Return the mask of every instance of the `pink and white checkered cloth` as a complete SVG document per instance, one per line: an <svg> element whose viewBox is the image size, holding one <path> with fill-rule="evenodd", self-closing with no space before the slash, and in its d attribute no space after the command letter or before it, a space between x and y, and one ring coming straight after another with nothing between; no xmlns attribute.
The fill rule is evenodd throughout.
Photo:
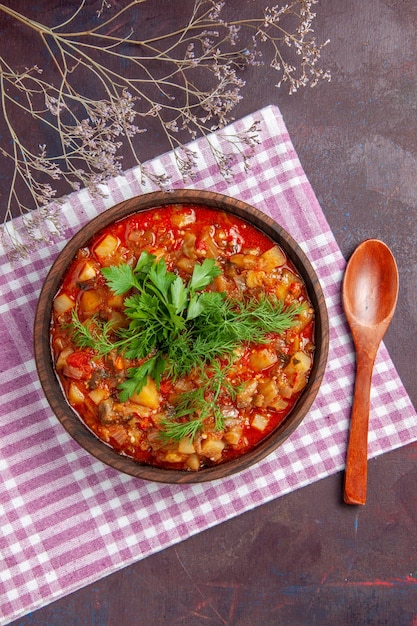
<svg viewBox="0 0 417 626"><path fill-rule="evenodd" d="M125 566L257 506L341 470L344 466L354 377L354 352L340 304L340 288L345 262L301 166L278 109L272 105L227 127L227 133L240 132L259 119L261 142L248 173L239 168L230 183L220 175L205 139L198 140L190 146L198 156L198 176L190 187L213 190L245 200L274 218L299 242L317 270L327 301L331 328L329 360L322 388L306 419L281 448L255 466L229 478L196 485L165 485L149 483L121 474L91 457L69 437L49 408L38 381L32 351L32 327L37 298L48 269L66 241L91 218L115 203L155 188L140 183L140 174L136 168L110 182L106 199L92 199L86 191L73 193L61 208L66 233L56 243L42 245L30 258L11 264L5 254L1 257L0 296L0 342L1 348L0 409L0 613L3 624ZM417 439L417 416L385 347L381 346L374 371L368 453L373 457ZM173 187L184 186L171 152L148 163L151 172L171 174Z"/></svg>

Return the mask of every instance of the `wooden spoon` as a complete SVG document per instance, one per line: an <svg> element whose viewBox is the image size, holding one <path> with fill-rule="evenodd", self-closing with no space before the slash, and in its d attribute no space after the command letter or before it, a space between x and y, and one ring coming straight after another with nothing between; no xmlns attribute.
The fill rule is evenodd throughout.
<svg viewBox="0 0 417 626"><path fill-rule="evenodd" d="M367 479L368 429L372 372L379 345L392 319L396 305L398 293L398 269L392 253L386 244L376 239L369 239L359 245L349 260L344 278L342 292L343 307L352 333L356 351L356 378L351 420L350 434L345 472L344 499L347 504L366 504Z"/></svg>

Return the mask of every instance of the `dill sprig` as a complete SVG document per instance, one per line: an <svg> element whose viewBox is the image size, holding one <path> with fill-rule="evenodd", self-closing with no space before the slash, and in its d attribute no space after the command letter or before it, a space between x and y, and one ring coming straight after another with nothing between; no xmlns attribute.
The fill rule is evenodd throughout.
<svg viewBox="0 0 417 626"><path fill-rule="evenodd" d="M114 349L114 344L110 337L112 330L112 321L105 322L96 315L88 319L83 323L79 318L77 309L73 309L71 321L69 325L74 343L80 347L94 349L100 357L107 354Z"/></svg>
<svg viewBox="0 0 417 626"><path fill-rule="evenodd" d="M188 330L179 343L173 343L168 346L168 361L167 366L170 376L175 377L184 375L201 362L211 362L215 359L232 354L240 344L250 342L260 344L265 342L270 332L279 333L283 332L292 326L297 316L306 305L302 303L285 308L283 302L273 297L269 297L264 293L260 295L259 299L255 298L239 301L230 300L218 293L205 292L208 297L204 299L205 306Z"/></svg>
<svg viewBox="0 0 417 626"><path fill-rule="evenodd" d="M156 174L143 163L143 134L157 123L164 149L171 150L180 176L186 181L192 179L198 168L195 152L185 143L203 135L221 174L228 179L236 172L238 163L246 172L259 142L259 120L239 131L224 131L245 91L244 68L266 64L276 73L276 86L286 83L291 93L330 77L320 66L320 54L327 42L317 43L313 26L316 0L294 0L257 8L249 15L243 16L239 5L211 0L196 0L181 7L173 30L163 28L170 20L159 20L158 33L146 24L155 4L145 0L130 0L120 3L78 1L73 11L65 4L65 19L59 20L59 11L42 12L35 4L0 3L0 12L15 37L31 37L39 49L37 55L27 46L26 57L10 63L7 36L0 43L0 79L2 131L7 136L0 151L3 172L14 173L3 184L6 208L3 237L11 252L25 256L38 241L48 241L65 227L57 204L67 192L85 187L95 196L103 195L103 183L118 175L127 159L139 167L141 178L167 191L173 184L166 172ZM23 214L22 226L18 231L10 217ZM26 133L23 121L30 119L35 133ZM44 59L45 68L32 63L32 56ZM38 146L37 136L51 141ZM162 2L158 7L161 14L165 11ZM212 130L220 130L213 139Z"/></svg>
<svg viewBox="0 0 417 626"><path fill-rule="evenodd" d="M178 441L186 437L193 439L202 428L205 421L211 420L214 431L224 430L224 416L218 402L220 395L226 396L231 400L235 397L237 390L231 383L228 376L233 360L230 356L224 363L214 359L209 368L199 368L198 373L198 386L189 391L182 392L175 404L174 420L165 416L161 421L163 439Z"/></svg>

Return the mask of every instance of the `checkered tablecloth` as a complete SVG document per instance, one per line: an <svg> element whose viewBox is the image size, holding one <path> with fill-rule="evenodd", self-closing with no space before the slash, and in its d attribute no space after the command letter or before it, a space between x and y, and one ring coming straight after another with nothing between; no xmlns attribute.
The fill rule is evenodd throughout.
<svg viewBox="0 0 417 626"><path fill-rule="evenodd" d="M225 130L230 134L242 131L258 119L261 141L248 172L237 164L234 178L227 182L218 171L205 138L191 144L198 160L197 177L189 187L214 190L246 201L273 217L299 242L315 267L327 299L331 329L329 361L320 393L303 423L279 449L254 467L228 478L197 485L168 485L148 483L119 473L91 457L71 439L50 410L37 379L32 350L32 327L37 298L46 273L66 241L92 217L125 198L156 189L149 184L142 186L137 168L111 181L105 198L94 199L84 190L70 195L61 208L65 233L54 242L42 245L28 258L11 264L4 253L1 259L0 294L0 406L0 616L3 624L127 565L277 497L341 470L344 465L354 378L354 355L350 335L341 310L340 289L344 260L297 157L278 108L270 106L233 124ZM417 416L384 346L380 347L373 380L368 454L372 457L417 440ZM150 172L170 174L173 188L184 187L171 152L148 163Z"/></svg>

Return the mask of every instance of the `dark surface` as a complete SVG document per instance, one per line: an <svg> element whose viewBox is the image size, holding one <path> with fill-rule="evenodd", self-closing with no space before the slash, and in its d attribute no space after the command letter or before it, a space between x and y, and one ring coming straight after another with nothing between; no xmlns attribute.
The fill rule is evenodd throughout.
<svg viewBox="0 0 417 626"><path fill-rule="evenodd" d="M74 625L120 626L133 624L156 626L163 624L256 626L341 625L417 625L417 444L381 456L369 464L368 503L362 508L342 504L342 475L336 475L281 498L120 571L15 622L23 626ZM417 45L416 41L417 7L415 0L322 0L316 7L315 33L319 41L332 39L322 56L332 73L332 81L291 95L274 88L275 77L267 67L246 70L248 86L236 112L237 117L271 103L279 105L297 152L344 255L348 257L358 243L369 237L383 239L395 253L400 273L399 305L385 342L415 406L417 402L415 356L417 352L417 194ZM161 0L151 0L150 18L140 26L147 30L181 19L160 10ZM65 13L73 2L46 2L30 5L34 16L54 10ZM167 150L157 132L144 148L143 159ZM9 54L19 54L19 44L10 22L1 16L0 29L11 34ZM259 3L230 0L227 8L241 11ZM27 3L18 0L7 4L24 8Z"/></svg>

